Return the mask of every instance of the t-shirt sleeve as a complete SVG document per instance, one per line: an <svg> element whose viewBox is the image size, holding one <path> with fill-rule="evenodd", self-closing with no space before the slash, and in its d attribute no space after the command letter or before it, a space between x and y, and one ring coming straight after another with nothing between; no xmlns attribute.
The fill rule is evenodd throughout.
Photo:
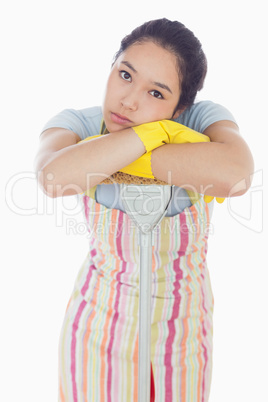
<svg viewBox="0 0 268 402"><path fill-rule="evenodd" d="M227 120L231 121L237 124L235 119L233 115L223 106L210 101L201 101L194 104L190 107L185 110L175 121L199 132L203 133L207 127L214 123L218 121Z"/></svg>
<svg viewBox="0 0 268 402"><path fill-rule="evenodd" d="M62 111L53 117L47 122L43 128L41 133L50 128L62 128L70 130L76 133L82 140L90 136L97 135L100 131L100 127L102 119L102 114L101 107L91 107L93 108L81 109L83 110L66 109Z"/></svg>

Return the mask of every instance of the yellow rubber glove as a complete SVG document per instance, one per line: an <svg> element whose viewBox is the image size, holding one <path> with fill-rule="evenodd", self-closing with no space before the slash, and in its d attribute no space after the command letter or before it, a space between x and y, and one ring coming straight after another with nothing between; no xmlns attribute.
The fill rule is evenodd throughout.
<svg viewBox="0 0 268 402"><path fill-rule="evenodd" d="M206 203L210 203L214 198L213 196L205 195L204 196L204 200ZM216 197L216 201L219 203L223 203L225 199L226 198Z"/></svg>
<svg viewBox="0 0 268 402"><path fill-rule="evenodd" d="M146 152L149 152L158 147L165 144L172 143L177 143L202 142L206 142L210 141L208 137L177 122L169 120L163 120L154 122L146 123L138 126L132 127L135 132L139 137L143 143L146 149Z"/></svg>
<svg viewBox="0 0 268 402"><path fill-rule="evenodd" d="M120 172L121 172L135 176L143 177L148 178L154 179L155 178L153 175L151 168L151 156L152 152L151 151L144 154L138 159L121 169L120 168Z"/></svg>

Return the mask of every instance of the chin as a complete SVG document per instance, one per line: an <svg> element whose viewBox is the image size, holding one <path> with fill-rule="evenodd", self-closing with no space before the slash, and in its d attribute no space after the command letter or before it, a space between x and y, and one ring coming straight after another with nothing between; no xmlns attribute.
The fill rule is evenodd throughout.
<svg viewBox="0 0 268 402"><path fill-rule="evenodd" d="M105 121L106 128L108 131L109 132L114 133L112 132L116 132L132 127L131 125L127 126L129 125L123 125L117 124L113 122L109 123L108 121L107 123L107 125Z"/></svg>
<svg viewBox="0 0 268 402"><path fill-rule="evenodd" d="M118 125L117 125L113 123L109 124L109 123L107 124L105 123L106 128L109 133L116 132L122 130L123 128Z"/></svg>

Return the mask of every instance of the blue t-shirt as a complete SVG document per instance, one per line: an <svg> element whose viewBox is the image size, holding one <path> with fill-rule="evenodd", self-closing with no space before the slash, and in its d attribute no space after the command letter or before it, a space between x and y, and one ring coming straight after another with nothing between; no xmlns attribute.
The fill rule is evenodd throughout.
<svg viewBox="0 0 268 402"><path fill-rule="evenodd" d="M64 110L55 116L46 123L42 131L52 128L58 127L67 129L76 133L82 140L90 136L96 135L100 133L101 124L103 116L101 107L93 107L80 110L68 109ZM204 133L205 129L217 121L226 120L236 122L232 114L224 107L210 101L200 101L187 108L175 121L188 127L200 133ZM97 186L95 195L96 201L102 204L108 208L113 208L120 209L124 211L124 207L120 201L118 184L101 184ZM173 216L181 212L187 207L191 206L191 202L187 193L184 189L175 186L170 204L166 216Z"/></svg>

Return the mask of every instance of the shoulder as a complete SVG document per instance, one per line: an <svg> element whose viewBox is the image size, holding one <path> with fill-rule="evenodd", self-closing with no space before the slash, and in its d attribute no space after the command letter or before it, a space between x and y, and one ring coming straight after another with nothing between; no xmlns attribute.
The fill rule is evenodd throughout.
<svg viewBox="0 0 268 402"><path fill-rule="evenodd" d="M66 109L62 111L50 119L45 125L42 130L42 132L50 128L56 128L54 127L64 128L75 132L82 140L90 136L99 134L102 118L102 111L100 106L95 107L87 108L79 110L71 109Z"/></svg>
<svg viewBox="0 0 268 402"><path fill-rule="evenodd" d="M228 120L237 123L234 117L228 109L221 105L210 101L201 101L196 103L195 103L184 111L176 120L177 122L189 127L197 131L202 133L212 124L222 120Z"/></svg>

